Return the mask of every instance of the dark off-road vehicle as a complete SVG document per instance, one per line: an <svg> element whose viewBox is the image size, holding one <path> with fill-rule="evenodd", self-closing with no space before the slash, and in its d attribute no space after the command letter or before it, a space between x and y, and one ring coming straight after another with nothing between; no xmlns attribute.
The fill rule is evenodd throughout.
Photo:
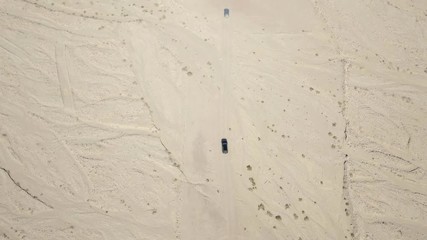
<svg viewBox="0 0 427 240"><path fill-rule="evenodd" d="M225 155L226 154L228 153L228 143L226 138L222 138L224 139L221 139L222 151Z"/></svg>

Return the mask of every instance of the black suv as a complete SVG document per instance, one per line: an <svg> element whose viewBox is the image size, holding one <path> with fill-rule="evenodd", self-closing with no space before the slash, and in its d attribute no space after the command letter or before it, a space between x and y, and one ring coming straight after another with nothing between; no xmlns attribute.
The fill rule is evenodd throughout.
<svg viewBox="0 0 427 240"><path fill-rule="evenodd" d="M227 140L228 139L224 138L222 140L221 138L222 151L225 155L226 154L228 153L228 145Z"/></svg>

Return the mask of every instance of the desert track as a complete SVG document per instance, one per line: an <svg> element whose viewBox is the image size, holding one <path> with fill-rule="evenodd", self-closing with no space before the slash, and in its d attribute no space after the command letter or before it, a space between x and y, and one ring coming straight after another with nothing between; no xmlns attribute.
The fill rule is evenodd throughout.
<svg viewBox="0 0 427 240"><path fill-rule="evenodd" d="M426 130L427 122L427 57L426 52L427 4L422 1L344 1L314 0L271 1L267 4L256 1L214 1L210 3L193 0L159 1L94 1L0 0L0 239L210 239L214 240L281 239L337 239L371 240L394 239L417 240L427 238ZM219 140L225 136L229 142L229 154L222 154ZM223 18L223 8L230 8L230 18Z"/></svg>

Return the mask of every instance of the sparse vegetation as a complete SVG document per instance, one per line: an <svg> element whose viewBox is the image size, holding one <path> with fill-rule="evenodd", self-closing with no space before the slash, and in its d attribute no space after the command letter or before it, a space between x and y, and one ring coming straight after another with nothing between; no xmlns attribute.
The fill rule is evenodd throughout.
<svg viewBox="0 0 427 240"><path fill-rule="evenodd" d="M254 188L256 185L254 178L250 177L249 180Z"/></svg>

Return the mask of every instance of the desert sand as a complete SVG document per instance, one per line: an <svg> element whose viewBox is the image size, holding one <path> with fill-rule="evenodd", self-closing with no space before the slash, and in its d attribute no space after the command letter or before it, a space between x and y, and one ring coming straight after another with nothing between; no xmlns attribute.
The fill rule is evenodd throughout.
<svg viewBox="0 0 427 240"><path fill-rule="evenodd" d="M427 233L427 0L402 1L256 0L205 1L201 0L124 0L120 1L106 0L0 0L0 239L72 239L247 240L252 239L335 240L426 240ZM221 150L220 138L228 138L229 152L224 155ZM224 8L230 8L230 15L224 18Z"/></svg>

